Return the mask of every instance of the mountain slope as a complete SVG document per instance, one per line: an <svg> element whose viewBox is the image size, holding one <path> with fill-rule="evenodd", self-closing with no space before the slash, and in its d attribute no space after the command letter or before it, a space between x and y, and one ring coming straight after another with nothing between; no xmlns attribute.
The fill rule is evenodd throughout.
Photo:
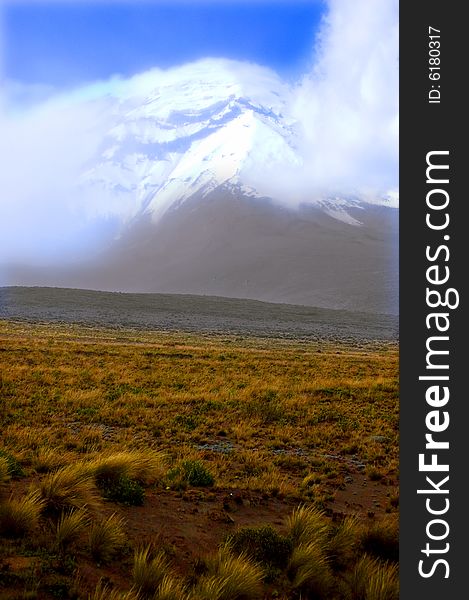
<svg viewBox="0 0 469 600"><path fill-rule="evenodd" d="M217 189L203 198L193 197L182 205L169 211L155 225L149 215L132 225L110 249L90 264L59 271L50 269L42 273L17 270L9 279L16 284L61 286L113 291L201 294L241 298L380 313L398 314L397 211L373 206L367 212L357 209L353 216L367 220L360 228L332 218L315 207L303 207L300 211L281 208L266 199L255 199L237 194L232 190Z"/></svg>

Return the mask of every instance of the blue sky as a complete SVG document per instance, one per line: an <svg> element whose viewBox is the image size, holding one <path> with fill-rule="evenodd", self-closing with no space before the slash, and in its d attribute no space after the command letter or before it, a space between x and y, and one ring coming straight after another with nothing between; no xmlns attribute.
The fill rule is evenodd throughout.
<svg viewBox="0 0 469 600"><path fill-rule="evenodd" d="M7 2L4 11L4 76L9 80L52 86L56 88L72 87L98 79L105 79L116 74L126 77L153 67L167 68L209 56L246 60L271 67L285 77L298 76L312 60L313 41L326 5L319 0L308 2L297 2L291 0L287 2L125 2L19 2Z"/></svg>

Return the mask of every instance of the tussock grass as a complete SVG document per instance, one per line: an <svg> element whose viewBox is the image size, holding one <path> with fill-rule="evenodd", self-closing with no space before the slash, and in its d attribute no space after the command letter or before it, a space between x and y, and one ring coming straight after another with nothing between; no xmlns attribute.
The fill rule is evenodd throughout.
<svg viewBox="0 0 469 600"><path fill-rule="evenodd" d="M146 547L135 551L132 572L132 579L138 595L144 598L151 598L157 591L169 569L169 564L163 551L153 552L151 546Z"/></svg>
<svg viewBox="0 0 469 600"><path fill-rule="evenodd" d="M164 453L145 448L136 450L127 450L99 457L90 462L89 468L97 483L102 482L109 482L116 481L123 476L136 481L144 485L153 483L161 478L165 471L165 462L166 458Z"/></svg>
<svg viewBox="0 0 469 600"><path fill-rule="evenodd" d="M56 542L60 549L64 550L74 542L89 525L90 521L86 508L83 508L62 514L59 519L56 526Z"/></svg>
<svg viewBox="0 0 469 600"><path fill-rule="evenodd" d="M99 500L95 486L91 475L87 466L82 463L76 463L61 468L54 472L48 474L39 482L38 487L41 498L44 500L46 511L53 515L58 515L64 511L84 508L85 506L91 511L99 505Z"/></svg>
<svg viewBox="0 0 469 600"><path fill-rule="evenodd" d="M182 584L172 575L167 574L163 578L151 600L191 600L192 596L188 592L186 587Z"/></svg>
<svg viewBox="0 0 469 600"><path fill-rule="evenodd" d="M2 536L15 538L22 537L32 534L39 524L40 515L44 505L44 501L40 497L38 492L33 492L19 499L11 498L4 502L0 503L0 535Z"/></svg>
<svg viewBox="0 0 469 600"><path fill-rule="evenodd" d="M338 524L332 526L330 538L328 542L328 553L331 561L336 568L340 569L344 569L351 565L355 559L357 554L360 541L360 527L358 518L355 516L347 516Z"/></svg>
<svg viewBox="0 0 469 600"><path fill-rule="evenodd" d="M326 600L331 597L331 593L334 586L334 577L329 560L320 542L311 541L306 543L301 543L294 548L288 569L289 575L292 581L293 589L298 590L308 598L317 598Z"/></svg>
<svg viewBox="0 0 469 600"><path fill-rule="evenodd" d="M88 600L139 600L138 596L136 592L132 590L127 592L123 592L112 588L107 583L100 579L95 589L92 593L88 595Z"/></svg>
<svg viewBox="0 0 469 600"><path fill-rule="evenodd" d="M398 570L397 565L383 562L378 559L364 555L356 564L348 581L350 589L350 596L351 600L398 600L399 596L399 591Z"/></svg>
<svg viewBox="0 0 469 600"><path fill-rule="evenodd" d="M329 537L329 523L323 511L318 508L302 505L293 510L286 520L286 524L288 528L290 536L295 546L313 543L317 544L326 550Z"/></svg>
<svg viewBox="0 0 469 600"><path fill-rule="evenodd" d="M209 572L201 577L195 591L196 597L202 600L255 600L262 597L263 589L263 570L244 554L235 556L225 549L221 549L216 557L208 563Z"/></svg>
<svg viewBox="0 0 469 600"><path fill-rule="evenodd" d="M97 561L108 562L119 550L123 548L126 542L125 527L124 519L113 513L107 518L93 523L89 533L89 542L91 555Z"/></svg>
<svg viewBox="0 0 469 600"><path fill-rule="evenodd" d="M375 523L371 527L367 527L362 530L361 539L361 544L362 550L366 553L383 560L388 560L397 562L399 558L399 523L396 515L391 515Z"/></svg>
<svg viewBox="0 0 469 600"><path fill-rule="evenodd" d="M48 446L44 446L39 448L32 458L31 465L37 473L47 473L58 469L61 467L65 466L69 463L70 457L68 453L60 452L55 448Z"/></svg>
<svg viewBox="0 0 469 600"><path fill-rule="evenodd" d="M6 458L2 456L0 456L0 484L7 482L10 478L9 470L9 466L8 462Z"/></svg>

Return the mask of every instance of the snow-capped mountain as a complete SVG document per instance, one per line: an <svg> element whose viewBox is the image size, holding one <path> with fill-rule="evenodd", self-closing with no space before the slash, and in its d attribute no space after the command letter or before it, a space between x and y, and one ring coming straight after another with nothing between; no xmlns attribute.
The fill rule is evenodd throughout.
<svg viewBox="0 0 469 600"><path fill-rule="evenodd" d="M272 171L293 174L305 167L299 149L301 142L301 128L290 113L292 89L271 72L259 68L256 79L252 78L252 65L247 78L239 63L227 61L202 61L165 76L160 73L154 88L141 97L127 93L113 107L114 124L106 136L96 160L83 175L81 185L94 190L94 196L98 198L104 194L118 207L127 221L146 213L156 222L169 209L196 195L204 196L222 186L252 197L269 197L282 203L286 199L277 197L268 176ZM360 223L347 209L362 206L363 198L316 193L299 200L321 207L330 216L355 225ZM383 196L365 199L368 203L396 206L396 198Z"/></svg>
<svg viewBox="0 0 469 600"><path fill-rule="evenodd" d="M392 193L375 196L308 190L302 196L294 178L305 175L303 127L294 117L294 90L267 69L230 61L203 61L177 69L156 73L154 82L147 76L143 85L125 86L109 99L106 121L111 122L97 155L89 162L79 181L93 216L119 215L119 233L107 249L85 264L40 271L15 267L9 270L10 284L73 287L115 291L183 293L257 299L275 302L386 313L398 313L397 224L397 196Z"/></svg>

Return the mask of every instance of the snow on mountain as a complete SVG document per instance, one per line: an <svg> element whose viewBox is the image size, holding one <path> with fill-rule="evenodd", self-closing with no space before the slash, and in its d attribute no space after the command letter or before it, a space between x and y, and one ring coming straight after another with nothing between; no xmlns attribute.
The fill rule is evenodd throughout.
<svg viewBox="0 0 469 600"><path fill-rule="evenodd" d="M251 65L244 70L241 63L224 60L206 60L167 73L157 72L154 88L139 97L127 92L114 105L115 126L107 133L100 155L84 174L80 185L95 190L97 197L107 194L122 213L124 220L128 221L146 213L156 222L169 208L177 206L195 194L204 196L218 187L238 188L243 194L251 196L273 196L259 182L258 174L268 169L302 168L302 158L298 151L300 130L289 112L291 89L271 71ZM315 203L333 218L358 226L361 222L349 214L348 209L360 207L363 199L327 195L307 200ZM395 207L397 198L389 196L385 198L368 198L367 202Z"/></svg>

